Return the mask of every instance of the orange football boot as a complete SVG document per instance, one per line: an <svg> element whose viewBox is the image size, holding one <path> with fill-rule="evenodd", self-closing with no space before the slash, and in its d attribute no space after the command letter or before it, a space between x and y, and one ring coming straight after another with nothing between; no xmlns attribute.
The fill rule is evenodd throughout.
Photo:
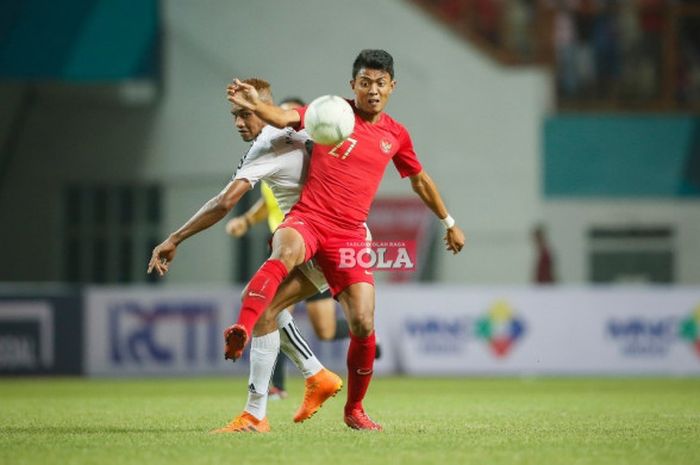
<svg viewBox="0 0 700 465"><path fill-rule="evenodd" d="M337 375L329 370L323 368L316 374L306 379L305 384L305 389L304 400L294 416L294 422L302 422L312 417L320 408L325 401L331 397L335 396L342 388L343 383L341 378Z"/></svg>
<svg viewBox="0 0 700 465"><path fill-rule="evenodd" d="M232 420L225 426L221 428L213 430L212 433L244 433L248 432L253 433L266 433L270 432L270 427L266 417L261 420L259 420L249 413L245 411L244 412Z"/></svg>

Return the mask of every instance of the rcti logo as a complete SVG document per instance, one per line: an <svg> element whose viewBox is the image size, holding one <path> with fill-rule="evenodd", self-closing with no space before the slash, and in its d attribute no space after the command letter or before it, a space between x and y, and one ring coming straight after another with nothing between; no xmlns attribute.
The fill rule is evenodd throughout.
<svg viewBox="0 0 700 465"><path fill-rule="evenodd" d="M180 303L160 302L150 306L134 302L122 302L109 306L109 326L110 358L117 365L141 365L149 362L164 365L172 365L181 362L191 365L201 361L214 366L220 358L219 334L216 307L208 302L188 302Z"/></svg>
<svg viewBox="0 0 700 465"><path fill-rule="evenodd" d="M515 343L524 335L525 327L524 321L516 316L512 307L507 301L502 300L494 303L488 310L488 315L477 319L475 329L477 338L487 341L494 355L500 358L505 357L512 349Z"/></svg>
<svg viewBox="0 0 700 465"><path fill-rule="evenodd" d="M695 311L680 323L680 337L693 345L698 356L700 356L700 304L695 309Z"/></svg>

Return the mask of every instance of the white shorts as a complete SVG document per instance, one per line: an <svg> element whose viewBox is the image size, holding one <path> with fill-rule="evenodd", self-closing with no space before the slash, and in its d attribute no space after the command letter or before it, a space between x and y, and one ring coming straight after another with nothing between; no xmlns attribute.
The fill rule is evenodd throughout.
<svg viewBox="0 0 700 465"><path fill-rule="evenodd" d="M329 289L329 286L321 269L316 262L314 258L312 258L298 267L299 269L304 275L317 289L319 293L323 293ZM372 235L365 222L366 236L366 241L372 241Z"/></svg>
<svg viewBox="0 0 700 465"><path fill-rule="evenodd" d="M322 270L318 266L315 260L312 257L312 259L304 263L298 267L299 269L304 275L317 289L319 293L323 293L329 289L329 287Z"/></svg>

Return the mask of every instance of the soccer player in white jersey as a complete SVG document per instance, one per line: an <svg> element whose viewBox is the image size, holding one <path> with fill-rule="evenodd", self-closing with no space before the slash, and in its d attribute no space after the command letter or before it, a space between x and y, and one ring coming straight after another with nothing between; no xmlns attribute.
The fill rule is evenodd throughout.
<svg viewBox="0 0 700 465"><path fill-rule="evenodd" d="M308 137L305 133L288 129L280 129L267 125L250 111L232 104L232 112L237 130L244 141L253 142L249 150L242 158L232 179L220 193L206 203L182 226L154 248L148 268L149 273L155 271L162 275L167 272L180 243L189 237L213 225L225 217L245 193L252 189L258 181L264 180L271 188L283 212L287 213L297 201L306 175L309 154L306 148ZM304 421L315 413L324 401L338 392L342 386L341 378L323 367L297 329L291 315L286 311L281 313L277 321L279 330L251 340L251 363L248 400L244 411L218 432L268 432L270 428L266 416L268 388L277 355L281 349L298 367L306 379L306 390L304 402L295 416L295 421ZM323 275L314 265L300 267L301 274L294 278L305 284L306 290L311 283L318 292L328 289ZM260 79L249 79L244 81L254 87L266 100L273 102L269 83Z"/></svg>

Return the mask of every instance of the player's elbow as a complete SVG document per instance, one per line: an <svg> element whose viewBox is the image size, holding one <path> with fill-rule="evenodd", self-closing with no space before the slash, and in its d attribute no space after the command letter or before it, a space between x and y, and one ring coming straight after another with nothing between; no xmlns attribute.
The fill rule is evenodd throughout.
<svg viewBox="0 0 700 465"><path fill-rule="evenodd" d="M250 183L246 180L236 180L231 183L215 197L216 205L227 213L236 205L242 196L250 187Z"/></svg>
<svg viewBox="0 0 700 465"><path fill-rule="evenodd" d="M425 186L423 182L419 181L413 181L413 179L411 183L412 189L413 191L418 194L424 192L425 188Z"/></svg>
<svg viewBox="0 0 700 465"><path fill-rule="evenodd" d="M270 119L269 124L280 129L283 129L287 127L295 127L299 125L300 121L299 113L294 110L282 110L281 112L274 114L272 118Z"/></svg>
<svg viewBox="0 0 700 465"><path fill-rule="evenodd" d="M216 204L218 208L222 210L226 213L230 212L237 203L240 197L233 195L219 194L216 199Z"/></svg>
<svg viewBox="0 0 700 465"><path fill-rule="evenodd" d="M283 129L289 125L287 121L283 119L275 119L270 122L270 124L274 127L279 129Z"/></svg>
<svg viewBox="0 0 700 465"><path fill-rule="evenodd" d="M423 170L417 175L411 177L411 185L414 192L420 195L420 194L425 192L429 184L429 179Z"/></svg>

